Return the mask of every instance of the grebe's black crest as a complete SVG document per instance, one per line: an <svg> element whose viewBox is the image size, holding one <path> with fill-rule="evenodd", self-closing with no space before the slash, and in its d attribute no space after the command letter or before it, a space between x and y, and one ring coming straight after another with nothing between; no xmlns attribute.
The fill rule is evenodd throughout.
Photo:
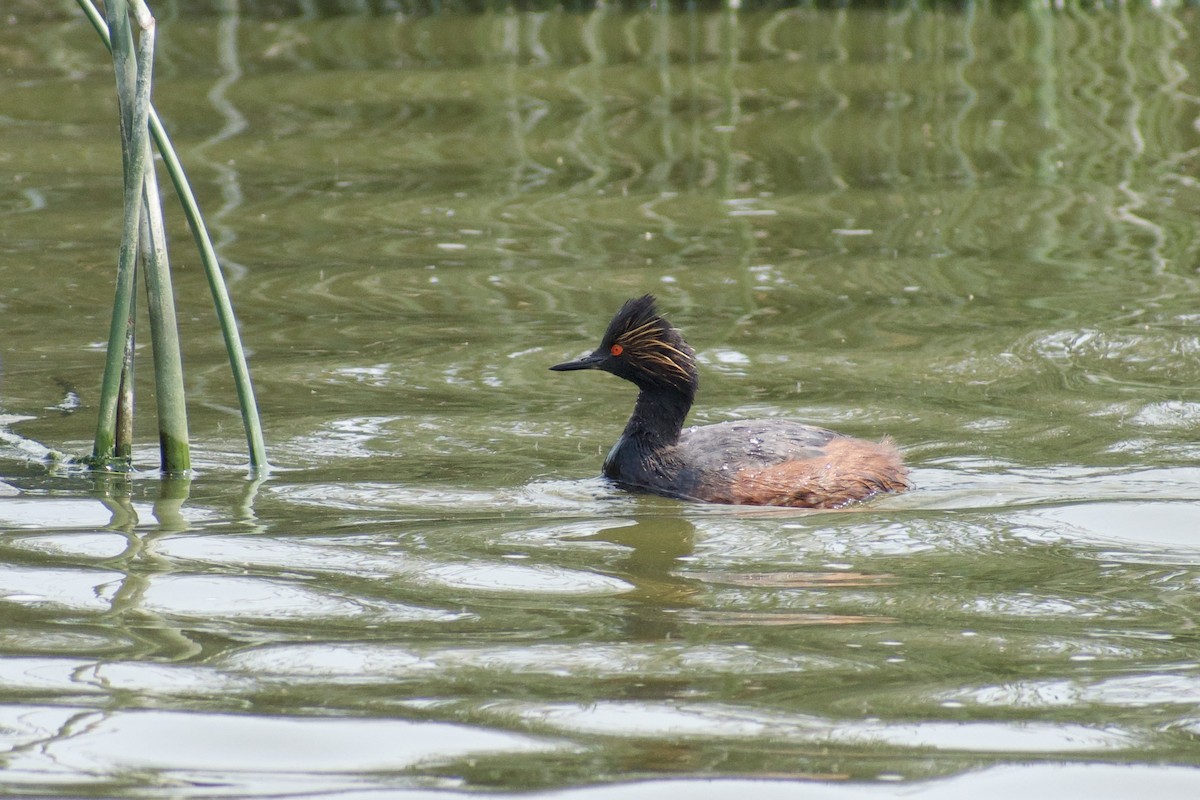
<svg viewBox="0 0 1200 800"><path fill-rule="evenodd" d="M651 295L644 296L626 301L610 322L599 347L591 354L581 359L552 366L553 370L598 369L610 372L643 388L671 388L692 399L698 383L694 352L681 335L657 310L655 298Z"/></svg>

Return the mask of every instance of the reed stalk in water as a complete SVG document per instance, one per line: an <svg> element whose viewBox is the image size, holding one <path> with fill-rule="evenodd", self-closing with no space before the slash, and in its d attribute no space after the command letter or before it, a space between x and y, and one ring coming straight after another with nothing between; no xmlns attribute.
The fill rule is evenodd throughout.
<svg viewBox="0 0 1200 800"><path fill-rule="evenodd" d="M133 362L135 294L142 221L144 180L149 154L147 126L154 40L152 18L149 24L139 17L140 32L135 55L132 30L125 0L109 0L106 4L107 23L110 30L119 104L122 152L124 213L117 277L92 463L96 467L109 468L127 461L132 452Z"/></svg>
<svg viewBox="0 0 1200 800"><path fill-rule="evenodd" d="M95 448L91 463L106 468L122 461L128 463L129 450L116 421L119 417L131 419L133 297L139 248L143 259L150 310L163 471L171 473L187 470L189 463L181 363L157 183L146 140L147 126L159 151L180 200L203 263L232 370L247 439L251 467L256 470L268 467L256 402L233 310L212 243L186 176L149 97L154 20L143 0L132 0L139 31L136 58L126 0L112 0L106 4L106 21L88 0L76 0L114 57L122 112L122 148L125 171L125 219L117 283ZM121 365L131 365L126 369L117 369L118 353ZM120 391L123 383L130 389L127 393ZM126 417L117 413L124 406Z"/></svg>

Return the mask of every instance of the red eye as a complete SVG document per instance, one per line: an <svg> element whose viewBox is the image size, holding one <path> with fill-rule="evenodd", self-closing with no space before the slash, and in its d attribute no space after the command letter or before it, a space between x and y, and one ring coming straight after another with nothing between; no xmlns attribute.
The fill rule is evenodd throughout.
<svg viewBox="0 0 1200 800"><path fill-rule="evenodd" d="M613 344L610 349L611 355L616 357L621 356L624 350L623 346L620 344Z"/></svg>

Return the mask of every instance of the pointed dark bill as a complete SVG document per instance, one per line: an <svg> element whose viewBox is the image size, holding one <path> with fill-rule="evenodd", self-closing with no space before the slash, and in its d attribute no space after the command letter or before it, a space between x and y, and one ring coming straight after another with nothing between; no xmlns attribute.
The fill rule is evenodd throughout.
<svg viewBox="0 0 1200 800"><path fill-rule="evenodd" d="M597 368L599 364L605 360L605 356L601 354L593 353L579 359L558 364L550 367L549 369L555 371L567 371Z"/></svg>

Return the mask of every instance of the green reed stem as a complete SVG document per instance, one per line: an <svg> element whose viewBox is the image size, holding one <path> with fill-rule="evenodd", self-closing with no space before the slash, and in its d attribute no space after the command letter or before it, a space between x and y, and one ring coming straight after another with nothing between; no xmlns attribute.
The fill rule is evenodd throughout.
<svg viewBox="0 0 1200 800"><path fill-rule="evenodd" d="M106 7L109 28L112 32L112 50L120 111L122 154L124 170L124 218L118 264L117 286L114 300L93 456L93 465L104 468L114 466L118 449L123 453L130 444L124 435L132 420L132 371L125 366L132 361L133 305L142 202L142 189L148 151L146 122L149 104L149 75L139 70L135 61L133 39L125 0L108 0ZM148 46L152 55L153 40L143 36L138 50ZM122 441L118 442L118 416L123 420L120 429Z"/></svg>
<svg viewBox="0 0 1200 800"><path fill-rule="evenodd" d="M230 364L246 436L251 467L257 470L269 467L256 399L233 308L212 242L202 218L200 210L184 171L154 109L150 108L150 123L153 136L171 177L201 257Z"/></svg>
<svg viewBox="0 0 1200 800"><path fill-rule="evenodd" d="M161 471L170 475L182 474L190 470L190 456L182 364L171 278L157 177L152 163L148 159L143 187L144 213L142 223L142 262L145 277L154 365L160 446Z"/></svg>
<svg viewBox="0 0 1200 800"><path fill-rule="evenodd" d="M230 362L247 440L251 467L257 470L268 467L262 430L254 392L232 305L209 234L181 163L153 105L148 108L148 119L151 133L175 188L201 257ZM114 48L108 25L89 0L76 0L110 52ZM133 0L138 6L144 7L142 0Z"/></svg>
<svg viewBox="0 0 1200 800"><path fill-rule="evenodd" d="M132 451L134 416L134 358L136 338L135 324L137 299L135 290L130 295L129 319L124 332L123 347L116 413L114 451L112 458L113 463L127 467L132 461ZM134 265L132 282L136 289L138 266Z"/></svg>

